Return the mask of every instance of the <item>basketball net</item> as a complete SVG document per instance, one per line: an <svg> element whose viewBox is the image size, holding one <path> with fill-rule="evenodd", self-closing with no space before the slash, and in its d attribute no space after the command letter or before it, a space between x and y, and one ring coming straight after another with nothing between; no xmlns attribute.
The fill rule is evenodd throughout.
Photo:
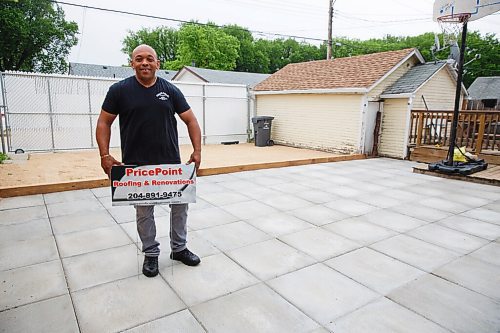
<svg viewBox="0 0 500 333"><path fill-rule="evenodd" d="M459 37L462 31L463 26L469 19L471 15L469 12L464 14L458 14L448 15L437 18L438 23L442 31L443 39L443 47L450 46L455 45L453 44L458 44Z"/></svg>

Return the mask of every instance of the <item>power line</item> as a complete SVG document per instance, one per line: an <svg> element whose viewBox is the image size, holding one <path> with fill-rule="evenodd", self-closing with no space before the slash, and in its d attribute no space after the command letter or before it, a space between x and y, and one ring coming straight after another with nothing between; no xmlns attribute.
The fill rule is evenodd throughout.
<svg viewBox="0 0 500 333"><path fill-rule="evenodd" d="M142 17L160 20L175 22L177 23L192 24L203 26L211 26L219 28L224 28L224 26L214 24L210 23L203 23L170 18L151 15L131 12L119 10L83 5L79 4L69 3L61 1L51 0L51 2L57 4L70 6L101 11ZM265 35L281 37L299 39L317 41L322 42L326 42L325 39L292 35L281 34L275 33L252 30L246 29L242 29L253 33Z"/></svg>
<svg viewBox="0 0 500 333"><path fill-rule="evenodd" d="M335 13L338 17L345 18L352 20L356 20L373 23L379 23L383 24L396 23L412 22L425 21L431 21L431 17L423 18L406 19L398 20L372 20L355 17L356 16L346 15L345 12L344 12L336 10Z"/></svg>
<svg viewBox="0 0 500 333"><path fill-rule="evenodd" d="M193 24L203 26L210 26L220 28L224 28L225 26L218 25L210 23L203 23L178 19L151 15L118 10L84 5L65 2L63 1L51 0L51 2L57 4L77 7L81 8L113 13L142 17L153 19L186 24ZM243 28L239 28L261 36L274 36L284 38L289 38L314 41L318 42L327 43L327 39L325 39L276 33L253 30ZM383 49L369 48L363 47L358 45L345 43L345 40L342 40L342 46L365 51L384 51ZM357 19L354 17L349 17L341 12L335 11L335 17L345 20L346 19ZM423 20L424 19L410 19L408 20L398 20L387 22L388 23L399 23ZM365 21L383 23L386 21L373 21L367 20Z"/></svg>

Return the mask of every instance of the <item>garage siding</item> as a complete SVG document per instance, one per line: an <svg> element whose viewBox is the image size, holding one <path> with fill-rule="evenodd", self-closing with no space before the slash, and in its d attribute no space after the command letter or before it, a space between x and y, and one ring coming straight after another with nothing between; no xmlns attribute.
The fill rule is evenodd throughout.
<svg viewBox="0 0 500 333"><path fill-rule="evenodd" d="M451 77L445 67L437 73L423 86L416 93L412 108L415 110L426 110L422 97L423 95L427 103L428 108L431 110L453 110L455 97L456 83Z"/></svg>
<svg viewBox="0 0 500 333"><path fill-rule="evenodd" d="M406 135L408 104L409 100L405 98L406 99L388 99L384 102L382 119L379 151L379 155L400 158L405 158L403 153L406 146Z"/></svg>
<svg viewBox="0 0 500 333"><path fill-rule="evenodd" d="M277 143L293 146L316 149L340 153L358 153L360 144L361 108L362 95L307 94L291 94L287 95L257 95L257 115L274 116L271 138Z"/></svg>

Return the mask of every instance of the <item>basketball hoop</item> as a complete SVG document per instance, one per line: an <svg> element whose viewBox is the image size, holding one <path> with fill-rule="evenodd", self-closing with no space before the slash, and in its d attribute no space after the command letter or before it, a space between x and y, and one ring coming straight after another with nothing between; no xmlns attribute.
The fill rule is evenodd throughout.
<svg viewBox="0 0 500 333"><path fill-rule="evenodd" d="M451 46L457 43L460 35L462 31L463 25L468 21L471 16L471 13L465 13L461 14L457 14L445 15L437 18L437 21L441 29L443 36L443 46Z"/></svg>

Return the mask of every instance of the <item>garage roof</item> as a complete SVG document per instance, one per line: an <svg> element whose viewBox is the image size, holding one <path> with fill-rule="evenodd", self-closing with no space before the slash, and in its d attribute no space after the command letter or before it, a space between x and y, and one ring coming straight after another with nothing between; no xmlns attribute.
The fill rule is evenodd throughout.
<svg viewBox="0 0 500 333"><path fill-rule="evenodd" d="M415 54L423 63L423 59L418 51L413 48L400 50L384 52L358 56L316 61L289 64L256 86L255 91L311 90L316 89L363 88L368 88L375 84L392 70L399 64Z"/></svg>

